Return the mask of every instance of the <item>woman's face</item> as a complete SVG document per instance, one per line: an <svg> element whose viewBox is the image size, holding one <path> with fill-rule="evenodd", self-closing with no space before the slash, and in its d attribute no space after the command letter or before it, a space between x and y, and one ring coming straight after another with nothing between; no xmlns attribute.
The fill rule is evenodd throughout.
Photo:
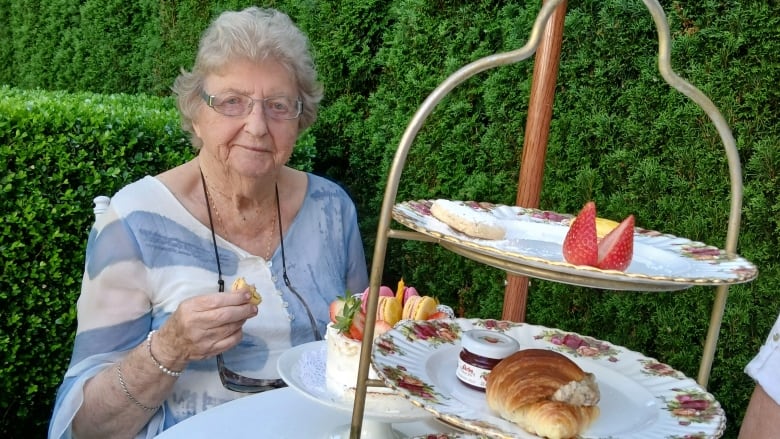
<svg viewBox="0 0 780 439"><path fill-rule="evenodd" d="M205 99L199 109L193 122L193 129L203 142L202 153L210 154L219 160L229 171L249 178L262 176L277 170L286 163L291 155L298 133L298 119L280 120L268 116L260 99L271 97L287 96L294 102L298 97L298 92L293 76L278 62L271 60L258 64L248 60L240 60L229 65L220 73L207 76L204 81L204 91L208 95L242 94L255 99L250 113L245 116L227 116L219 113L207 105Z"/></svg>

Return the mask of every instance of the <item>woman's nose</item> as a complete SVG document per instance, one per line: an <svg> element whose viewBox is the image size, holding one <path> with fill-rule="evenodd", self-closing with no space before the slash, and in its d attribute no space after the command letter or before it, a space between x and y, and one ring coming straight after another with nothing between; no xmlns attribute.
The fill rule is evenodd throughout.
<svg viewBox="0 0 780 439"><path fill-rule="evenodd" d="M260 136L268 132L268 128L267 121L264 113L262 104L258 105L257 101L252 107L249 114L246 117L245 130L251 134L256 136Z"/></svg>

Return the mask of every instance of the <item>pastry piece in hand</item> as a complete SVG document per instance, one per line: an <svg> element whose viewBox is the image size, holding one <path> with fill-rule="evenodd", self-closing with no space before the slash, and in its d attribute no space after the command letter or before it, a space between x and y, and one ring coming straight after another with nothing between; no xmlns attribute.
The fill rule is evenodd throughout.
<svg viewBox="0 0 780 439"><path fill-rule="evenodd" d="M517 424L532 434L551 439L567 439L582 434L599 415L598 403L600 396L593 374L587 373L565 356L554 351L541 349L524 349L502 360L487 377L486 398L489 406L503 418Z"/></svg>
<svg viewBox="0 0 780 439"><path fill-rule="evenodd" d="M252 297L251 296L250 302L255 305L260 305L262 298L257 291L255 286L247 283L243 277L239 277L233 282L232 286L232 290L235 292L247 286Z"/></svg>
<svg viewBox="0 0 780 439"><path fill-rule="evenodd" d="M456 230L473 237L492 240L499 240L504 238L505 234L505 229L496 218L487 212L474 209L459 202L439 199L434 201L430 209L432 216Z"/></svg>

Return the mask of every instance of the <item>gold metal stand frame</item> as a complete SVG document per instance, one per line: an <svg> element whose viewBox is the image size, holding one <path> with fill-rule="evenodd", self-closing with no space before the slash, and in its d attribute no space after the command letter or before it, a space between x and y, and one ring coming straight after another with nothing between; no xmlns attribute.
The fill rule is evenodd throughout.
<svg viewBox="0 0 780 439"><path fill-rule="evenodd" d="M489 56L468 64L451 75L430 94L416 112L402 137L390 169L379 220L370 278L367 315L375 317L387 245L388 237L426 241L434 241L421 233L391 231L390 226L392 211L402 170L410 147L422 124L438 103L455 87L476 74L495 67L512 64L529 58L536 50L540 42L546 23L555 9L563 0L550 0L544 2L534 24L528 41L525 46L517 50ZM728 161L731 186L731 201L725 251L735 256L741 217L742 193L741 165L732 133L724 118L711 100L695 87L681 78L672 70L670 62L671 40L668 24L662 8L656 0L643 0L654 20L658 33L659 49L658 66L661 76L674 88L691 99L703 109L716 127L724 145ZM366 318L350 434L350 438L356 439L360 437L365 406L368 374L370 363L375 318ZM713 307L697 380L700 385L706 388L709 378L728 293L728 285L716 286L716 297ZM459 254L484 263L480 255L460 249ZM522 270L513 270L507 261L506 271L522 272Z"/></svg>

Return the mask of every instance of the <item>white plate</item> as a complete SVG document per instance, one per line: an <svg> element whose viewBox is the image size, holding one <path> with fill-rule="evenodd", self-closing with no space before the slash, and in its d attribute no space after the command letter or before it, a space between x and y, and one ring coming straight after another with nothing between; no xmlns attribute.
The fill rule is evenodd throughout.
<svg viewBox="0 0 780 439"><path fill-rule="evenodd" d="M501 418L487 406L484 393L466 387L455 376L462 332L474 328L485 328L503 332L519 341L522 348L540 348L554 350L572 358L584 371L594 373L601 393L600 416L581 438L586 439L646 439L694 437L698 439L721 437L725 428L725 415L719 403L693 380L664 364L635 352L595 339L540 326L496 320L457 319L453 320L403 321L374 341L371 358L380 376L389 386L446 422L469 431L498 438L537 438L516 425Z"/></svg>
<svg viewBox="0 0 780 439"><path fill-rule="evenodd" d="M296 346L284 352L280 357L278 364L278 370L282 379L291 387L297 390L306 396L327 406L352 412L354 405L354 398L334 394L327 388L325 380L325 370L327 351L326 341L317 341ZM415 421L432 417L429 413L411 403L402 396L395 394L386 394L368 393L364 409L364 416L375 421L386 422L404 422Z"/></svg>
<svg viewBox="0 0 780 439"><path fill-rule="evenodd" d="M476 435L460 433L429 433L431 434L415 436L409 439L485 439L487 436L480 435Z"/></svg>
<svg viewBox="0 0 780 439"><path fill-rule="evenodd" d="M757 269L752 263L737 255L729 255L723 250L698 242L650 230L635 227L633 260L625 271L603 270L593 267L573 265L565 261L562 254L562 244L573 216L515 206L498 205L489 203L459 202L476 210L490 214L506 228L506 237L500 240L488 240L471 237L455 230L431 215L430 210L433 200L418 200L396 204L393 209L393 219L416 231L439 239L444 246L455 252L467 250L479 253L492 259L483 262L505 269L499 262L506 261L516 265L510 271L539 278L588 287L648 291L666 291L683 289L696 285L708 286L743 283L753 280L757 275Z"/></svg>

